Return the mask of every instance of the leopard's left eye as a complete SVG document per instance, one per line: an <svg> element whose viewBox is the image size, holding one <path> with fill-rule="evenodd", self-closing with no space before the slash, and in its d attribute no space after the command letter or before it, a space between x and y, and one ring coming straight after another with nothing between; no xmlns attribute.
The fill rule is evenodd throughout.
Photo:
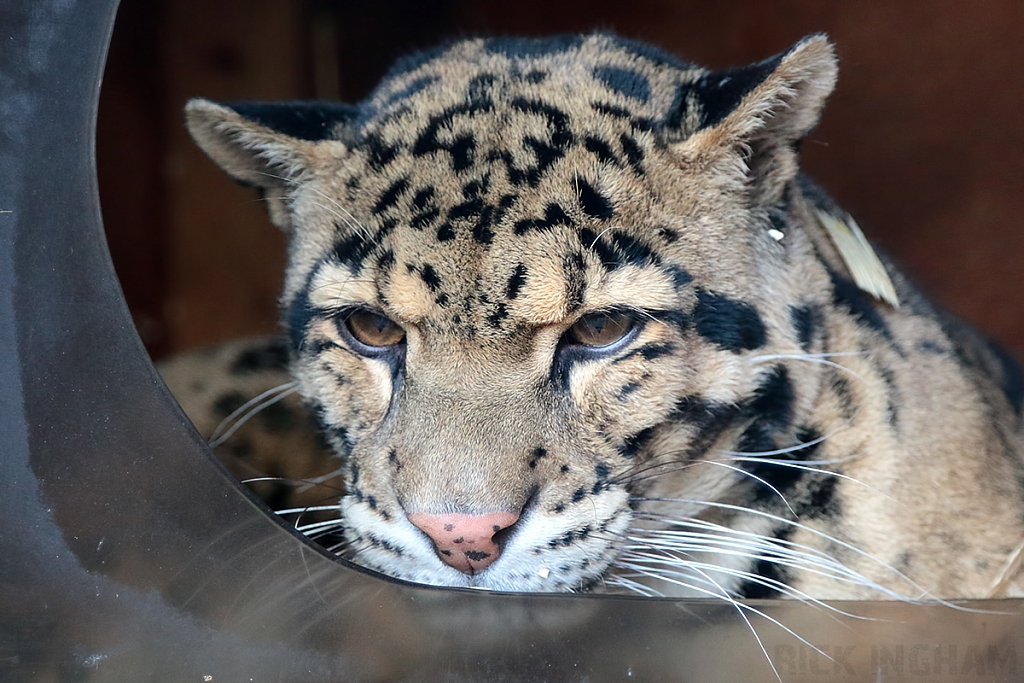
<svg viewBox="0 0 1024 683"><path fill-rule="evenodd" d="M582 317L567 331L566 338L568 342L594 348L609 346L619 341L628 335L635 328L635 321L629 316L623 313L615 312L595 312Z"/></svg>
<svg viewBox="0 0 1024 683"><path fill-rule="evenodd" d="M358 309L353 311L345 318L344 323L347 330L355 339L368 347L375 348L381 348L398 344L404 341L405 335L403 328L393 321L385 316L369 310Z"/></svg>

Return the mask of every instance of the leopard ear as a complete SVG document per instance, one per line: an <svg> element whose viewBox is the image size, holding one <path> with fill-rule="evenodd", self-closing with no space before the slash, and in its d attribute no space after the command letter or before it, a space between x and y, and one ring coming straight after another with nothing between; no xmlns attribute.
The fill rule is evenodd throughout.
<svg viewBox="0 0 1024 683"><path fill-rule="evenodd" d="M753 193L752 199L756 205L773 204L779 200L786 185L797 173L796 144L817 125L826 99L834 88L839 70L832 43L823 35L819 34L803 39L786 52L753 65L706 74L693 83L682 85L668 123L675 121L683 139L673 145L685 161L700 165L724 163L731 166L731 174Z"/></svg>
<svg viewBox="0 0 1024 683"><path fill-rule="evenodd" d="M312 172L319 158L329 155L336 158L347 153L347 148L339 139L356 114L356 109L348 105L310 102L256 103L219 104L209 100L197 98L190 101L185 108L187 128L198 145L209 157L238 182L259 188L267 201L272 221L284 230L290 226L285 202L290 188Z"/></svg>

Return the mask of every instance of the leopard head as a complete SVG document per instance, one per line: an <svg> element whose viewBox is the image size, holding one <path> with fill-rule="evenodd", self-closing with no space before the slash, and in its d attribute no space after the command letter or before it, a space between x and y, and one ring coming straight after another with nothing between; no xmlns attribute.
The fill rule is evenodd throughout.
<svg viewBox="0 0 1024 683"><path fill-rule="evenodd" d="M725 71L708 71L638 43L604 35L528 40L466 40L400 61L367 100L354 106L313 103L223 105L195 99L187 107L188 128L200 146L235 179L261 189L275 223L290 234L289 264L281 304L291 343L291 369L346 467L346 493L341 502L351 560L393 576L431 584L508 590L571 591L591 585L608 570L646 509L636 498L673 498L680 514L699 514L705 502L730 500L757 483L726 467L695 467L711 449L743 449L743 439L779 446L792 442L809 407L817 368L792 369L763 360L814 348L815 309L827 297L828 275L819 267L802 265L815 243L799 226L807 218L798 179L796 145L816 123L836 78L836 59L825 37L812 36L772 59Z"/></svg>

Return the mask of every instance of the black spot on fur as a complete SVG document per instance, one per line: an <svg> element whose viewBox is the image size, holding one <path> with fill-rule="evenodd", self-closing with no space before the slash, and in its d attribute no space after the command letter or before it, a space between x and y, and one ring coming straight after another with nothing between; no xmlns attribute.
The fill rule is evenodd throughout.
<svg viewBox="0 0 1024 683"><path fill-rule="evenodd" d="M397 145L386 144L379 135L373 134L367 136L364 141L364 145L368 153L368 158L371 168L375 171L380 172L397 157L400 149Z"/></svg>
<svg viewBox="0 0 1024 683"><path fill-rule="evenodd" d="M621 165L608 143L597 137L593 136L589 136L584 139L584 148L597 156L598 160L604 163L609 163L616 166Z"/></svg>
<svg viewBox="0 0 1024 683"><path fill-rule="evenodd" d="M425 89L434 83L440 80L439 76L433 75L419 77L402 88L390 94L384 104L386 106L395 102L409 98Z"/></svg>
<svg viewBox="0 0 1024 683"><path fill-rule="evenodd" d="M431 204L435 193L435 188L432 186L427 186L417 191L413 198L412 203L414 208L421 211Z"/></svg>
<svg viewBox="0 0 1024 683"><path fill-rule="evenodd" d="M763 558L757 560L752 568L752 572L762 580L748 579L741 583L737 590L739 597L747 599L764 599L778 597L782 592L782 587L793 581L788 568L775 562ZM789 524L784 524L778 528L773 536L781 542L782 548L793 534L795 527Z"/></svg>
<svg viewBox="0 0 1024 683"><path fill-rule="evenodd" d="M801 347L805 352L809 352L817 334L817 330L821 323L822 315L819 309L813 305L808 304L790 308L790 314L791 320L797 334Z"/></svg>
<svg viewBox="0 0 1024 683"><path fill-rule="evenodd" d="M439 227L437 234L438 241L450 241L455 238L455 234L452 225L446 222Z"/></svg>
<svg viewBox="0 0 1024 683"><path fill-rule="evenodd" d="M387 271L395 264L395 257L394 252L392 249L388 249L382 253L377 260L377 268L382 271Z"/></svg>
<svg viewBox="0 0 1024 683"><path fill-rule="evenodd" d="M238 392L232 392L222 396L213 404L212 409L214 413L225 417L231 414L245 404L247 400L245 396Z"/></svg>
<svg viewBox="0 0 1024 683"><path fill-rule="evenodd" d="M746 350L756 349L766 344L766 330L761 318L756 309L747 304L727 298L723 295L703 290L697 290L698 303L694 310L693 317L697 332L704 338L722 348L737 353Z"/></svg>
<svg viewBox="0 0 1024 683"><path fill-rule="evenodd" d="M421 272L421 278L431 291L437 292L441 286L441 282L440 278L431 264L425 264Z"/></svg>
<svg viewBox="0 0 1024 683"><path fill-rule="evenodd" d="M989 350L996 358L1000 366L1001 371L997 379L1000 387L1017 415L1021 415L1024 408L1024 370L1018 362L1001 346L989 341L987 345Z"/></svg>
<svg viewBox="0 0 1024 683"><path fill-rule="evenodd" d="M499 327L501 323L508 315L506 304L499 302L492 313L486 319L489 325L493 327Z"/></svg>
<svg viewBox="0 0 1024 683"><path fill-rule="evenodd" d="M576 183L578 187L581 207L588 216L599 219L607 219L613 217L613 210L611 201L605 196L597 191L585 180L578 178Z"/></svg>
<svg viewBox="0 0 1024 683"><path fill-rule="evenodd" d="M836 306L844 308L858 320L882 335L887 339L892 339L891 332L887 323L876 307L874 298L860 288L852 281L830 270L833 287L833 302Z"/></svg>
<svg viewBox="0 0 1024 683"><path fill-rule="evenodd" d="M634 170L636 174L641 175L645 174L643 163L645 156L642 149L633 137L623 132L619 138L623 153L627 161Z"/></svg>
<svg viewBox="0 0 1024 683"><path fill-rule="evenodd" d="M230 369L230 373L234 375L241 375L269 370L286 370L289 358L287 346L282 342L276 341L261 347L248 349L238 356Z"/></svg>
<svg viewBox="0 0 1024 683"><path fill-rule="evenodd" d="M352 233L346 238L336 243L332 252L335 259L340 263L348 266L358 271L375 247L374 241L365 239L361 234Z"/></svg>
<svg viewBox="0 0 1024 683"><path fill-rule="evenodd" d="M572 221L566 214L562 207L557 204L552 202L545 207L545 214L543 219L525 219L516 222L514 226L514 234L521 235L530 230L548 230L557 225L572 225Z"/></svg>
<svg viewBox="0 0 1024 683"><path fill-rule="evenodd" d="M409 184L409 179L404 177L397 180L388 187L380 196L372 211L375 214L380 214L396 204L399 198L408 190Z"/></svg>
<svg viewBox="0 0 1024 683"><path fill-rule="evenodd" d="M672 344L655 342L648 342L630 351L626 354L616 359L613 363L620 363L636 356L641 356L645 360L650 361L665 356L669 355L676 349Z"/></svg>
<svg viewBox="0 0 1024 683"><path fill-rule="evenodd" d="M649 80L641 73L632 69L612 66L601 66L594 69L593 74L595 78L599 80L607 87L624 96L645 103L649 100L651 92Z"/></svg>
<svg viewBox="0 0 1024 683"><path fill-rule="evenodd" d="M531 83L537 84L542 82L547 79L549 74L547 72L538 70L533 70L524 76L525 80Z"/></svg>
<svg viewBox="0 0 1024 683"><path fill-rule="evenodd" d="M624 439L623 444L616 449L622 457L629 459L634 458L650 441L653 437L655 432L654 427L649 427L641 431Z"/></svg>
<svg viewBox="0 0 1024 683"><path fill-rule="evenodd" d="M619 256L618 263L642 266L650 264L657 264L660 260L650 247L637 238L622 231L614 231L611 235L611 240Z"/></svg>
<svg viewBox="0 0 1024 683"><path fill-rule="evenodd" d="M579 239L584 248L591 250L596 253L603 267L608 270L614 270L620 266L618 254L603 238L588 228L579 228Z"/></svg>
<svg viewBox="0 0 1024 683"><path fill-rule="evenodd" d="M453 171L460 172L472 166L476 143L475 138L469 133L458 134L451 142L441 142L438 135L442 129L451 129L455 118L461 116L470 116L491 111L494 104L488 99L483 100L479 99L450 107L431 117L413 146L412 151L415 156L422 156L443 151L450 154Z"/></svg>
<svg viewBox="0 0 1024 683"><path fill-rule="evenodd" d="M515 165L513 155L507 151L492 151L488 158L492 161L503 160L510 182L516 185L526 184L535 188L550 166L563 157L575 140L569 128L569 116L560 109L542 101L517 98L509 102L513 108L525 113L536 114L546 119L550 133L549 141L542 140L531 135L524 137L522 145L533 152L536 159L536 166L521 168Z"/></svg>
<svg viewBox="0 0 1024 683"><path fill-rule="evenodd" d="M679 290L692 282L693 278L686 270L681 267L674 265L669 265L666 268L671 275L673 280L673 284L675 289Z"/></svg>
<svg viewBox="0 0 1024 683"><path fill-rule="evenodd" d="M621 387L617 395L618 401L626 401L630 395L640 388L640 384L635 382L630 382Z"/></svg>
<svg viewBox="0 0 1024 683"><path fill-rule="evenodd" d="M525 265L521 263L516 266L512 275L509 279L506 288L506 298L510 300L514 299L519 295L520 291L526 280L527 269Z"/></svg>
<svg viewBox="0 0 1024 683"><path fill-rule="evenodd" d="M267 405L257 413L257 418L270 433L279 433L287 431L295 427L297 423L297 417L294 411L282 403L278 402Z"/></svg>
<svg viewBox="0 0 1024 683"><path fill-rule="evenodd" d="M565 278L565 299L567 312L575 311L583 304L585 296L585 270L586 262L583 254L577 250L564 255L562 260L563 274Z"/></svg>
<svg viewBox="0 0 1024 683"><path fill-rule="evenodd" d="M437 207L433 207L414 216L413 217L410 222L410 226L415 229L421 230L431 225L436 220L440 213L440 211Z"/></svg>
<svg viewBox="0 0 1024 683"><path fill-rule="evenodd" d="M484 48L488 53L499 54L515 59L535 58L564 52L577 47L581 44L583 37L578 35L560 35L546 38L492 38L485 41Z"/></svg>
<svg viewBox="0 0 1024 683"><path fill-rule="evenodd" d="M829 386L837 398L840 410L843 416L844 420L849 421L853 419L856 413L857 408L849 382L839 371L834 370L830 372L829 382Z"/></svg>
<svg viewBox="0 0 1024 683"><path fill-rule="evenodd" d="M586 496L586 492L584 488L580 487L573 494L572 499L571 499L573 503L577 503L582 500Z"/></svg>

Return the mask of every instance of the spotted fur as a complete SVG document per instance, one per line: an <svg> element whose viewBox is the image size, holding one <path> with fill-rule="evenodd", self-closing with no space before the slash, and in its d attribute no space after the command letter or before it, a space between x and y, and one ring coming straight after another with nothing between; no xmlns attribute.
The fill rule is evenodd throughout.
<svg viewBox="0 0 1024 683"><path fill-rule="evenodd" d="M274 221L292 237L282 305L293 376L344 467L346 491L339 508L351 560L396 577L440 585L543 592L615 586L650 594L825 598L954 597L1020 593L1002 574L1024 536L1024 380L1014 361L928 303L888 264L902 307L882 303L860 289L816 218L819 210L842 219L844 212L797 170L797 144L816 123L838 73L831 45L822 35L805 39L783 54L747 67L712 72L646 46L603 34L542 39L468 39L405 59L357 106L306 104L221 105L198 99L188 105L188 127L201 147L237 180L262 187ZM408 514L512 512L520 519L500 535L501 558L482 571L465 573L447 565ZM376 310L405 329L405 343L371 353L356 346L343 329L353 309ZM598 350L571 343L566 331L583 316L600 311L628 314L631 332Z"/></svg>

